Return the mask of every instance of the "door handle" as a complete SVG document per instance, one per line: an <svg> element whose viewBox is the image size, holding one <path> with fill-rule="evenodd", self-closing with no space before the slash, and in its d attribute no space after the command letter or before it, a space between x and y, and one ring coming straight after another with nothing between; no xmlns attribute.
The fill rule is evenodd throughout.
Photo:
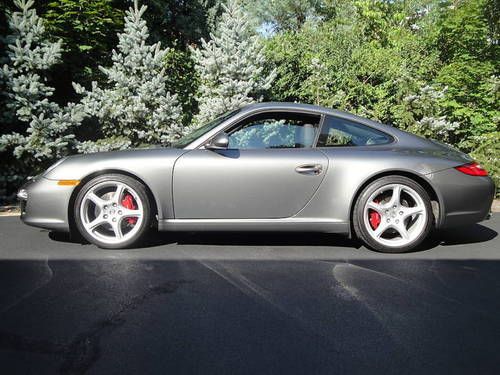
<svg viewBox="0 0 500 375"><path fill-rule="evenodd" d="M304 164L306 165L301 165L296 167L295 170L297 173L311 175L319 175L322 171L323 168L321 164Z"/></svg>

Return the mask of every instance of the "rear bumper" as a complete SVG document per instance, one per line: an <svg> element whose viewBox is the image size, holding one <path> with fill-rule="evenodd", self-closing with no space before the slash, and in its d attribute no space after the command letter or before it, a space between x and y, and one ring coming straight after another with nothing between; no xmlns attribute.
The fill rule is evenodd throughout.
<svg viewBox="0 0 500 375"><path fill-rule="evenodd" d="M46 229L67 232L70 230L68 218L68 209L74 186L59 186L56 181L40 177L29 181L19 189L22 194L18 194L21 207L21 219L25 224Z"/></svg>
<svg viewBox="0 0 500 375"><path fill-rule="evenodd" d="M440 216L437 225L438 228L448 228L473 224L489 218L492 203L495 193L495 185L490 177L469 176L454 169L448 169L427 176L435 187L440 199Z"/></svg>

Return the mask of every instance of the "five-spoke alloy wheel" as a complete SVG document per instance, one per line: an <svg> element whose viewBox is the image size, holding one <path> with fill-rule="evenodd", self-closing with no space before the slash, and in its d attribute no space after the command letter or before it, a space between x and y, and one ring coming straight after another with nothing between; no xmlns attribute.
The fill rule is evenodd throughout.
<svg viewBox="0 0 500 375"><path fill-rule="evenodd" d="M151 209L147 194L143 185L134 179L127 176L116 174L110 174L97 177L86 183L77 195L74 212L76 225L80 233L90 242L102 248L125 248L137 244L151 224Z"/></svg>
<svg viewBox="0 0 500 375"><path fill-rule="evenodd" d="M356 203L353 215L353 222L356 233L368 246L375 250L386 252L403 252L412 250L426 238L431 229L433 219L429 195L421 186L411 179L400 176L388 176L373 182L364 189Z"/></svg>

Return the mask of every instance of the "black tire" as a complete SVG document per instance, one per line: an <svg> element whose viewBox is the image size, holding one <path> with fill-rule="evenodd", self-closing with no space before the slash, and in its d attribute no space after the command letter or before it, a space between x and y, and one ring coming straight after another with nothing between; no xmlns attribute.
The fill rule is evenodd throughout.
<svg viewBox="0 0 500 375"><path fill-rule="evenodd" d="M387 253L399 253L410 252L420 245L428 236L432 229L434 220L432 210L431 201L425 189L415 181L409 178L401 176L387 176L376 180L369 184L359 195L354 207L352 220L355 233L360 240L369 248L376 251ZM383 186L392 184L399 184L407 186L417 192L422 199L426 212L426 222L420 235L404 246L398 247L387 246L378 242L369 234L364 222L364 208L370 196Z"/></svg>
<svg viewBox="0 0 500 375"><path fill-rule="evenodd" d="M106 174L94 178L86 183L79 192L75 201L73 213L76 227L81 236L89 242L94 244L99 247L105 249L121 249L139 246L146 236L147 232L151 229L153 217L151 206L145 186L138 181L128 176L117 174ZM80 208L86 193L96 185L103 182L109 182L111 181L120 182L132 188L137 194L142 202L143 212L143 219L139 228L133 236L125 241L116 244L104 242L97 239L87 232L80 216Z"/></svg>

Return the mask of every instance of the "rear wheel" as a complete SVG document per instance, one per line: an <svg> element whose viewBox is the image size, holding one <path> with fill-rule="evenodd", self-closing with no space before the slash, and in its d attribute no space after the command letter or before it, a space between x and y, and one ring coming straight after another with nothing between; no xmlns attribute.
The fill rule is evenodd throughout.
<svg viewBox="0 0 500 375"><path fill-rule="evenodd" d="M425 190L413 180L400 176L387 176L373 182L362 191L355 206L353 214L353 223L356 234L367 246L377 251L394 253L410 251L420 244L428 235L431 229L433 220L430 198Z"/></svg>
<svg viewBox="0 0 500 375"><path fill-rule="evenodd" d="M77 196L74 209L76 226L83 237L92 243L102 248L116 249L130 247L139 243L151 225L151 208L145 188L141 183L130 177L118 174L109 174L97 177L86 183Z"/></svg>

